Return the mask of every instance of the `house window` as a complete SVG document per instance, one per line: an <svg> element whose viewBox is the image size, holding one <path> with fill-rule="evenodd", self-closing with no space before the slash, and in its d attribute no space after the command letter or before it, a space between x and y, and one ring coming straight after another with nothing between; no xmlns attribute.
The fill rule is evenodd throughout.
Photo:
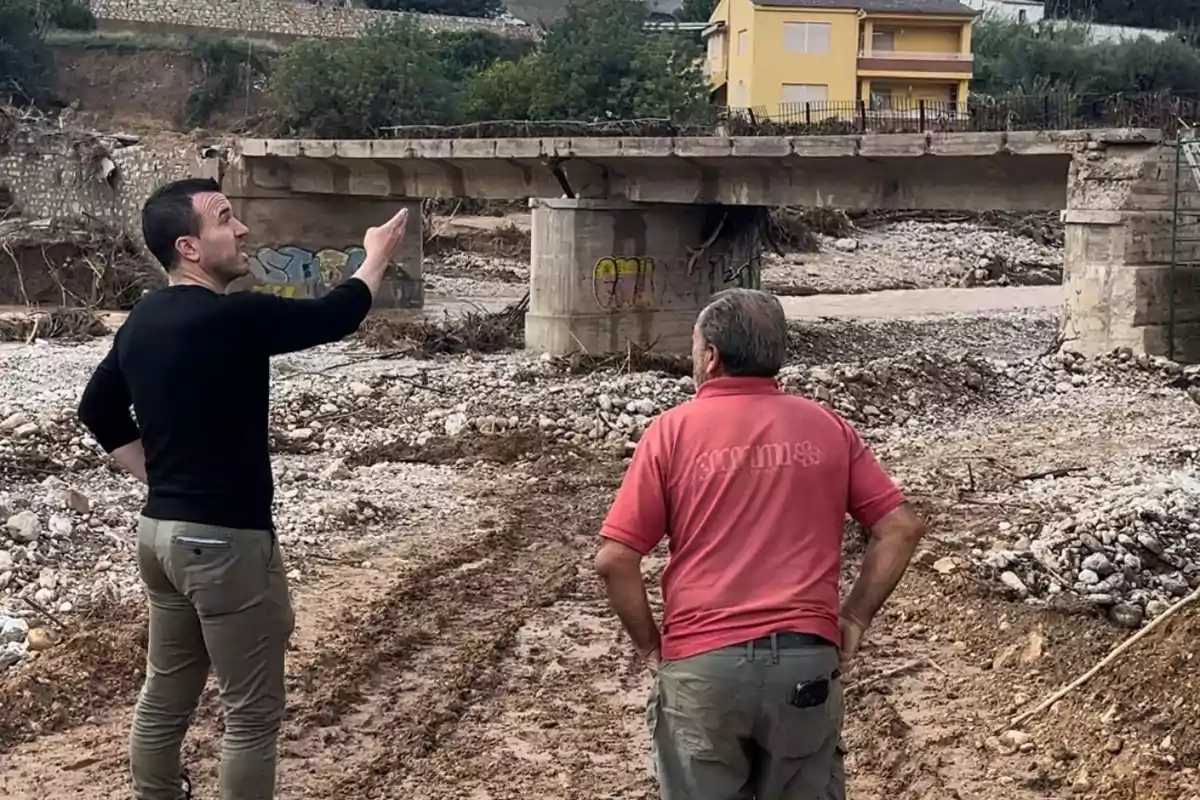
<svg viewBox="0 0 1200 800"><path fill-rule="evenodd" d="M744 29L738 32L737 43L737 51L738 55L745 55L748 51L749 48L748 43L748 31Z"/></svg>
<svg viewBox="0 0 1200 800"><path fill-rule="evenodd" d="M895 48L895 38L894 31L888 30L874 30L872 36L872 52L894 52Z"/></svg>
<svg viewBox="0 0 1200 800"><path fill-rule="evenodd" d="M1024 9L1020 9L1018 12L1018 20L1021 24L1027 22L1027 11Z"/></svg>
<svg viewBox="0 0 1200 800"><path fill-rule="evenodd" d="M804 53L819 54L828 53L830 48L830 33L831 25L827 23L793 22L784 22L784 51L790 53Z"/></svg>
<svg viewBox="0 0 1200 800"><path fill-rule="evenodd" d="M828 85L810 84L782 84L781 103L785 105L812 103L826 103L828 99Z"/></svg>

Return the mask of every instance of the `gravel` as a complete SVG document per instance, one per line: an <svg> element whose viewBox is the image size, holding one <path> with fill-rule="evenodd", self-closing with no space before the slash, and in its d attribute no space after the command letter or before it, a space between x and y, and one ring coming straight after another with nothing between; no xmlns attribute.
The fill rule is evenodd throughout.
<svg viewBox="0 0 1200 800"><path fill-rule="evenodd" d="M793 327L789 361L779 377L785 389L818 399L853 420L913 496L960 498L963 486L1025 510L1000 521L985 516L986 530L953 532L953 557L934 558L938 572L969 568L1021 603L1051 603L1070 596L1121 626L1140 626L1200 581L1200 475L1196 467L1194 399L1200 398L1200 369L1122 352L1091 360L1070 353L1047 355L1057 324L1049 310L911 320L822 320ZM523 353L422 359L367 359L354 343L341 343L274 359L270 423L277 488L275 512L293 580L304 580L310 565L420 525L478 510L462 466L483 448L512 441L516 459L533 457L546 445L587 448L601 457L626 458L654 416L694 396L688 375L606 369L583 373L571 362ZM53 642L37 625L49 614L66 616L96 605L134 601L141 593L132 544L145 488L110 465L74 414L82 386L111 343L105 340L79 345L0 345L0 670ZM900 278L939 285L961 280L982 258L1055 267L1062 254L1024 239L963 224L897 223L827 247L814 267L831 286L852 273L868 275L842 292ZM486 298L523 290L528 270L518 263L465 253L438 257L429 268L435 286ZM1010 465L1093 446L1097 453L1086 469L1037 477ZM1010 449L990 461L966 454L992 437ZM1126 444L1144 439L1156 456Z"/></svg>
<svg viewBox="0 0 1200 800"><path fill-rule="evenodd" d="M1063 250L1009 232L984 228L974 223L935 223L904 221L886 224L843 238L820 237L821 252L812 254L797 253L766 256L763 275L763 286L781 294L856 293L888 289L1057 284L1062 279Z"/></svg>
<svg viewBox="0 0 1200 800"><path fill-rule="evenodd" d="M518 436L594 449L614 457L626 456L655 415L694 396L691 377L609 369L573 375L564 361L521 353L428 360L355 360L347 343L275 359L271 423L278 488L276 508L282 540L300 565L291 577L302 580L304 556L324 553L339 542L365 543L402 525L443 518L472 506L453 463L416 463L445 442L475 443ZM11 469L0 502L0 606L6 620L36 618L40 609L57 614L138 597L140 588L132 556L132 536L144 489L110 467L72 412L87 374L110 344L100 341L74 347L43 344L0 351L0 461ZM1136 461L1104 474L1067 475L1027 481L1009 493L1043 508L1040 516L999 531L1003 544L970 549L971 565L1019 599L1041 603L1069 593L1100 607L1119 625L1139 625L1200 581L1200 484L1193 451L1180 449L1164 464ZM906 462L900 454L991 423L1015 408L1049 417L1090 402L1130 406L1161 396L1194 408L1188 394L1200 394L1200 369L1121 352L1091 361L1070 353L1002 360L959 349L944 335L941 349L898 350L879 358L823 362L812 338L848 339L852 326L805 326L806 341L779 376L785 389L819 399L847 416L894 461ZM8 621L3 660L13 661L28 648ZM910 490L937 476L935 470L908 476L899 470ZM886 337L866 323L858 331L884 351ZM916 338L930 345L938 338L924 333Z"/></svg>

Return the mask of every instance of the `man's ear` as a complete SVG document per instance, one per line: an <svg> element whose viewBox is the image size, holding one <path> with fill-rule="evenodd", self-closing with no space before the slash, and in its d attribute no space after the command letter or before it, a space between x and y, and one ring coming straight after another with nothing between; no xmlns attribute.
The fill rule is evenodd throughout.
<svg viewBox="0 0 1200 800"><path fill-rule="evenodd" d="M191 236L183 236L175 240L175 249L180 256L182 261L198 262L200 259L199 240L195 237Z"/></svg>
<svg viewBox="0 0 1200 800"><path fill-rule="evenodd" d="M719 371L722 366L720 353L718 349L711 345L706 345L706 349L708 356L707 371L709 375L714 374Z"/></svg>

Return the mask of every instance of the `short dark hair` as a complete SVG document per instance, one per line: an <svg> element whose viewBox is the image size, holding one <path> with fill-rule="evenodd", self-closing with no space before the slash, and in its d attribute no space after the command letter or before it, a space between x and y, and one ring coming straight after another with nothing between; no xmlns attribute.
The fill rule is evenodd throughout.
<svg viewBox="0 0 1200 800"><path fill-rule="evenodd" d="M723 372L730 376L759 377L776 377L786 359L788 332L786 316L781 304L775 296L765 291L737 288L732 288L716 293L700 314L697 323L701 340L719 351Z"/></svg>
<svg viewBox="0 0 1200 800"><path fill-rule="evenodd" d="M167 183L160 187L146 200L142 210L142 223L143 235L147 248L166 270L170 271L176 264L177 255L175 244L180 237L199 235L201 220L193 205L194 195L221 191L219 183L211 178L188 178Z"/></svg>

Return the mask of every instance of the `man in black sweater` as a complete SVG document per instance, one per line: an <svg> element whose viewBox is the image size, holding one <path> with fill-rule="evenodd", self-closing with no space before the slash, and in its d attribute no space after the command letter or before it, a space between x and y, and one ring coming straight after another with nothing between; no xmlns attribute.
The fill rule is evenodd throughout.
<svg viewBox="0 0 1200 800"><path fill-rule="evenodd" d="M78 415L106 452L150 487L138 528L138 565L150 603L147 675L135 712L129 751L135 800L178 800L186 796L180 761L181 746L210 668L215 672L226 716L219 780L221 800L270 800L274 795L278 733L285 706L284 657L294 618L271 513L274 488L268 448L269 357L339 340L357 329L370 309L406 227L406 210L364 234L365 261L353 275L319 299L288 299L257 292L224 293L234 280L249 273L243 243L247 231L214 180L188 179L164 185L147 200L141 214L148 249L166 269L170 285L143 298L132 311L83 392Z"/></svg>

